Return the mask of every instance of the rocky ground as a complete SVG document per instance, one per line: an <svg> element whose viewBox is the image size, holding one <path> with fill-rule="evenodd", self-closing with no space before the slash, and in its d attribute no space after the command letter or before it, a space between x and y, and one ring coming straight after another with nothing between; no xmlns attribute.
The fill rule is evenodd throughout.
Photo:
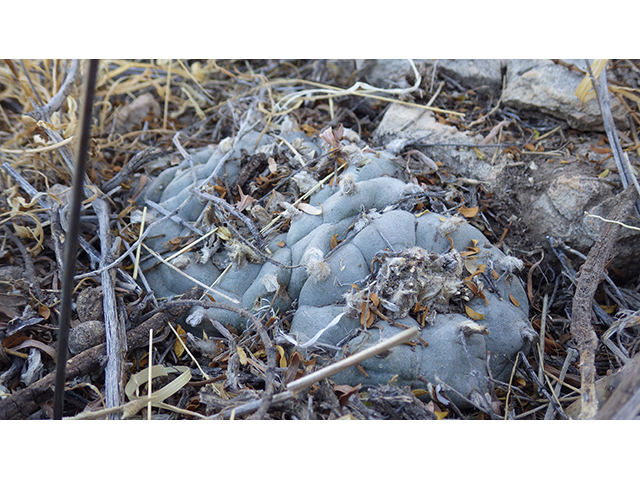
<svg viewBox="0 0 640 480"><path fill-rule="evenodd" d="M168 384L176 387L152 410L155 418L320 418L397 419L578 418L585 381L595 381L599 401L593 413L601 418L636 418L639 404L632 399L638 387L637 330L640 309L637 211L618 217L625 225L618 233L605 229L624 200L621 175L606 133L597 98L583 103L576 95L585 76L586 62L570 60L398 60L272 61L102 62L97 88L88 176L94 193L107 199L115 259L139 238L139 192L158 175L184 160L183 151L201 152L238 137L245 127L261 133L281 124L286 114L310 138L318 141L342 127L354 132L370 150L393 152L403 180L433 193L431 199L413 204L412 214L426 210L462 215L504 253L524 262L520 275L530 304L528 321L541 340L516 362L508 382L493 382L490 402L459 408L438 392L406 387L393 381L376 387L340 384L324 379L295 396L286 397L285 384L332 363L319 351L310 356L276 340L279 329L289 327L297 307L260 319L265 328L217 329L225 334L215 339L191 337L180 325L164 328L166 320L152 314L172 308L174 317L184 313L184 305L160 303L146 295L144 283L132 281L136 252L120 260L116 285L117 315L127 333L123 353L122 398L112 414L142 419L132 378L151 364L173 370L155 380L153 392ZM81 72L73 76L74 64L60 61L6 62L0 65L1 242L0 247L0 418L50 418L61 278L66 188L70 186L68 141L77 127ZM65 416L101 417L105 405L103 292L97 268L103 244L96 207L90 197L85 207L72 324L74 331ZM219 179L211 189L234 206L250 201L250 220L268 223L283 212L268 201L277 187L284 201L301 197L300 182L288 178L297 159L282 160L282 169L264 162L248 169L253 157L239 155L242 183ZM640 118L640 61L617 60L608 62L609 101L617 135L633 170L637 174ZM590 286L589 313L598 343L593 355L594 377L585 379L582 338L576 327L576 303ZM311 169L315 180L340 173L337 160ZM152 320L160 331L148 358L148 325ZM579 268L605 246L611 249L587 270ZM232 238L219 229L218 247L222 253ZM55 105L42 117L33 105ZM177 251L186 239L177 239L172 248ZM270 388L277 397L264 396Z"/></svg>

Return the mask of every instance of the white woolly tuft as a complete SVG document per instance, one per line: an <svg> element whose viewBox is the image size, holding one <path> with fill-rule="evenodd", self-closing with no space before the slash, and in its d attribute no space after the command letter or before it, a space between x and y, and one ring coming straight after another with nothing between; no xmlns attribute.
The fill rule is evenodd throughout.
<svg viewBox="0 0 640 480"><path fill-rule="evenodd" d="M171 264L175 267L179 269L184 269L188 267L190 265L191 261L189 257L185 254L182 254L171 261Z"/></svg>
<svg viewBox="0 0 640 480"><path fill-rule="evenodd" d="M466 220L462 217L457 215L448 218L441 224L438 227L438 232L445 236L449 235L457 231L459 227L466 224Z"/></svg>
<svg viewBox="0 0 640 480"><path fill-rule="evenodd" d="M272 156L277 152L278 148L278 144L275 142L261 146L257 151L256 149L256 153L264 153L268 158L268 156Z"/></svg>
<svg viewBox="0 0 640 480"><path fill-rule="evenodd" d="M341 179L339 186L340 192L343 195L354 195L358 190L356 181L356 177L352 174L344 174Z"/></svg>
<svg viewBox="0 0 640 480"><path fill-rule="evenodd" d="M204 320L208 318L208 316L204 309L200 308L188 316L185 321L189 326L195 327L201 323Z"/></svg>
<svg viewBox="0 0 640 480"><path fill-rule="evenodd" d="M359 166L365 164L369 159L363 154L361 150L357 145L350 144L342 147L342 151L347 162L349 166L354 165Z"/></svg>
<svg viewBox="0 0 640 480"><path fill-rule="evenodd" d="M215 249L213 249L209 247L203 247L203 248L196 252L194 252L194 257L197 265L203 265L207 263L211 257L212 253L215 253Z"/></svg>
<svg viewBox="0 0 640 480"><path fill-rule="evenodd" d="M262 282L267 292L270 293L276 292L279 286L279 282L277 276L273 274L267 274L262 278Z"/></svg>
<svg viewBox="0 0 640 480"><path fill-rule="evenodd" d="M381 214L373 209L372 208L369 212L361 214L358 219L354 225L354 232L358 232L364 228L368 225L373 221L381 217Z"/></svg>
<svg viewBox="0 0 640 480"><path fill-rule="evenodd" d="M520 271L524 266L523 261L515 257L511 256L505 256L495 261L495 267L502 273L512 273L516 270Z"/></svg>
<svg viewBox="0 0 640 480"><path fill-rule="evenodd" d="M233 140L231 137L227 137L220 141L220 142L218 146L220 153L224 154L230 151L233 145Z"/></svg>
<svg viewBox="0 0 640 480"><path fill-rule="evenodd" d="M232 239L226 243L226 247L228 251L228 255L230 260L239 267L243 267L248 261L254 263L259 263L261 259L252 249L235 239Z"/></svg>
<svg viewBox="0 0 640 480"><path fill-rule="evenodd" d="M413 183L409 183L403 186L403 193L406 195L416 195L420 194L424 192L423 188Z"/></svg>
<svg viewBox="0 0 640 480"><path fill-rule="evenodd" d="M281 205L285 210L285 211L281 213L284 218L289 218L292 220L294 220L298 218L302 215L302 212L296 208L291 204L284 201L280 203Z"/></svg>
<svg viewBox="0 0 640 480"><path fill-rule="evenodd" d="M477 334L488 335L489 333L488 329L486 325L477 324L477 323L471 320L464 320L458 325L458 329L466 336L471 336L469 335Z"/></svg>
<svg viewBox="0 0 640 480"><path fill-rule="evenodd" d="M302 263L306 265L307 272L319 282L326 280L331 272L331 268L329 266L324 260L324 255L321 250L315 247L308 249L303 257Z"/></svg>
<svg viewBox="0 0 640 480"><path fill-rule="evenodd" d="M361 290L353 289L343 294L346 304L346 312L348 317L354 318L358 318L360 314L361 310L362 303L364 302L365 292Z"/></svg>
<svg viewBox="0 0 640 480"><path fill-rule="evenodd" d="M347 140L352 143L356 144L360 142L360 137L357 132L349 128L344 128L342 138Z"/></svg>
<svg viewBox="0 0 640 480"><path fill-rule="evenodd" d="M284 136L286 136L292 134L297 126L296 122L293 121L289 115L286 115L282 121L280 134Z"/></svg>
<svg viewBox="0 0 640 480"><path fill-rule="evenodd" d="M297 183L298 187L302 193L306 193L314 187L315 187L318 182L314 177L314 176L305 170L303 170L293 176L292 179Z"/></svg>
<svg viewBox="0 0 640 480"><path fill-rule="evenodd" d="M315 158L317 151L307 143L306 143L305 139L301 138L295 138L291 143L295 150L304 158L305 162L310 162Z"/></svg>

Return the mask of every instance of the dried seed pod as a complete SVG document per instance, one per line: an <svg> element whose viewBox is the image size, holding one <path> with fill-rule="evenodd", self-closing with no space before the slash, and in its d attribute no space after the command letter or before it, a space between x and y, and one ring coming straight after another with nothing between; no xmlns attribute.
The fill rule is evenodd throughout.
<svg viewBox="0 0 640 480"><path fill-rule="evenodd" d="M73 356L87 349L105 342L106 340L105 327L104 322L93 320L91 321L87 321L79 324L70 331L69 338L69 350Z"/></svg>
<svg viewBox="0 0 640 480"><path fill-rule="evenodd" d="M76 309L80 322L97 321L103 321L104 317L104 313L102 303L103 296L101 287L90 287L81 291L78 296L76 302Z"/></svg>

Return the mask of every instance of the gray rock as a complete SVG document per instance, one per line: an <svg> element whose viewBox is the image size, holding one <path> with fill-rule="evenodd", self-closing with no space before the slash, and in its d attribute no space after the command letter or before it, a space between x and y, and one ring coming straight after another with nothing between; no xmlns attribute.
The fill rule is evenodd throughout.
<svg viewBox="0 0 640 480"><path fill-rule="evenodd" d="M591 215L597 215L604 218L610 218L616 202L612 187L599 178L561 174L550 185L534 202L531 209L523 210L523 219L526 224L531 226L531 235L536 237L541 243L545 236L550 236L562 241L576 250L586 253L593 246L603 225L602 220L586 215L585 212ZM638 264L637 245L639 234L637 230L623 228L620 233L620 237L613 247L613 266L632 272L637 272ZM630 218L627 223L637 227L637 222Z"/></svg>
<svg viewBox="0 0 640 480"><path fill-rule="evenodd" d="M415 81L410 61L402 59L385 59L373 60L369 59L367 60L356 60L356 66L364 80L369 84L378 88L407 88L413 85ZM417 67L419 62L415 62Z"/></svg>
<svg viewBox="0 0 640 480"><path fill-rule="evenodd" d="M603 126L599 107L596 99L583 104L575 95L576 90L583 77L580 73L556 64L550 60L498 60L494 59L474 60L457 59L453 60L441 59L436 61L428 60L414 60L418 70L423 70L426 65L433 66L465 88L475 89L482 93L489 92L496 96L500 95L502 88L502 75L506 68L506 87L503 93L503 104L516 109L537 110L565 121L573 128L585 131L603 131ZM411 65L407 60L359 60L357 65L365 81L379 88L406 88L413 85L414 80ZM614 119L619 128L627 128L625 108L617 98L611 96L611 106ZM583 70L585 65L583 60L565 60ZM395 130L396 136L403 136L402 130Z"/></svg>
<svg viewBox="0 0 640 480"><path fill-rule="evenodd" d="M612 187L596 178L560 175L538 199L529 213L530 217L527 221L536 223L540 229L544 230L547 234L567 242L575 248L582 250L590 248L596 240L598 233L598 227L594 228L590 218L584 215L584 211L590 211L604 200L612 197Z"/></svg>
<svg viewBox="0 0 640 480"><path fill-rule="evenodd" d="M442 162L451 174L483 181L493 184L505 168L506 160L505 156L499 156L494 165L486 160L480 159L473 149L484 139L479 136L472 136L464 132L460 132L456 127L440 124L432 112L415 107L393 104L388 109L380 123L373 133L373 140L380 145L390 144L390 142L399 141L406 143L418 143L427 145L418 147L429 156Z"/></svg>
<svg viewBox="0 0 640 480"><path fill-rule="evenodd" d="M419 71L424 70L424 66L433 66L466 88L471 89L476 89L481 93L490 92L495 95L499 95L502 87L502 71L505 64L505 60L485 59L441 59L436 61L430 60L413 60ZM358 60L356 65L361 75L367 83L379 88L407 88L413 85L415 81L412 68L408 60L390 59L379 59L375 60Z"/></svg>
<svg viewBox="0 0 640 480"><path fill-rule="evenodd" d="M564 120L573 128L586 131L594 130L603 131L603 125L599 105L595 99L583 104L575 95L576 90L584 76L578 72L572 71L563 66L555 64L550 60L508 60L507 65L507 83L503 98L504 104L516 109L537 110L555 117ZM619 126L626 127L626 111L617 98L611 97L611 108L614 119ZM567 61L575 64L584 71L585 65L583 61Z"/></svg>
<svg viewBox="0 0 640 480"><path fill-rule="evenodd" d="M480 93L485 93L489 92L498 97L502 88L502 79L503 69L506 63L504 60L490 59L482 59L468 60L460 59L458 60L438 60L437 64L437 68L445 74L458 82L463 86L470 89L475 89Z"/></svg>

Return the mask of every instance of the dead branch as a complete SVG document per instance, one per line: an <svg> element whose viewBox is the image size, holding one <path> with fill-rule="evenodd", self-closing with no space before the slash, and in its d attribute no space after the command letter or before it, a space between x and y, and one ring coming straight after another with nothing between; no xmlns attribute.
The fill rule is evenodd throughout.
<svg viewBox="0 0 640 480"><path fill-rule="evenodd" d="M239 376L239 370L240 364L239 355L237 351L237 344L232 334L223 326L218 321L211 319L209 319L212 324L229 342L229 347L228 349L230 353L226 371L226 381L228 386L235 390L239 388L238 380Z"/></svg>
<svg viewBox="0 0 640 480"><path fill-rule="evenodd" d="M580 356L582 407L579 419L586 419L595 417L598 409L598 402L595 386L595 354L598 343L598 339L591 324L592 310L592 302L597 288L600 282L604 268L611 256L612 249L619 235L620 225L608 222L601 228L598 238L588 254L587 259L581 267L572 306L570 332L577 345ZM618 195L617 205L612 215L614 220L621 221L631 212L637 193L634 188L630 187Z"/></svg>
<svg viewBox="0 0 640 480"><path fill-rule="evenodd" d="M51 114L60 108L69 94L70 94L73 88L73 85L78 73L80 63L78 59L73 59L70 65L65 78L57 93L52 97L46 105L42 106L36 106L33 111L26 114L37 120L45 120L49 118Z"/></svg>
<svg viewBox="0 0 640 480"><path fill-rule="evenodd" d="M102 272L101 279L103 294L103 305L105 325L107 357L107 364L105 370L105 400L107 408L119 406L124 399L124 354L127 349L125 330L123 320L117 315L114 279L113 272L107 269ZM109 229L108 203L98 198L91 203L98 217L101 252L100 266L104 267L111 262L111 237ZM109 417L116 420L119 415L113 414Z"/></svg>
<svg viewBox="0 0 640 480"><path fill-rule="evenodd" d="M259 335L265 349L267 356L267 366L264 392L262 396L260 407L253 418L256 419L262 419L266 413L273 400L275 389L276 350L266 330L259 319L246 309L236 307L229 305L215 302L205 301L201 303L205 308L218 308L231 311L251 320Z"/></svg>
<svg viewBox="0 0 640 480"><path fill-rule="evenodd" d="M104 192L108 192L118 186L122 182L130 178L136 170L146 163L157 158L165 152L164 150L158 147L151 146L135 154L113 178L105 181L102 185L102 189Z"/></svg>

